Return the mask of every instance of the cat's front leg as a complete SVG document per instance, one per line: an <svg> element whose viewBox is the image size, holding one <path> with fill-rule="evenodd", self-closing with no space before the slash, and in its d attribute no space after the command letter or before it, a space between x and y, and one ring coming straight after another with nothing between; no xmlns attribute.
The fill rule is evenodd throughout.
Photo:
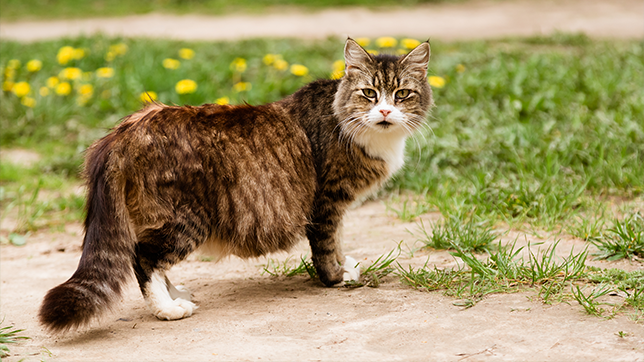
<svg viewBox="0 0 644 362"><path fill-rule="evenodd" d="M309 240L312 252L312 260L321 282L325 285L329 287L344 281L354 280L358 280L360 273L358 264L353 258L344 256L341 250L339 235L340 231L341 220L345 209L339 205L334 203L327 198L322 197L318 199L318 205L323 205L317 207L313 217L312 222L307 229L307 236Z"/></svg>

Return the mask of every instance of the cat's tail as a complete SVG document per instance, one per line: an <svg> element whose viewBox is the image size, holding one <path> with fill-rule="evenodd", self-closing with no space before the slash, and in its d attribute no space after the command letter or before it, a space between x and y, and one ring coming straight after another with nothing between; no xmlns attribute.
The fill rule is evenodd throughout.
<svg viewBox="0 0 644 362"><path fill-rule="evenodd" d="M77 270L69 280L51 290L46 294L39 313L40 322L51 332L58 333L83 326L109 308L112 302L120 296L122 286L132 274L132 262L134 258L136 239L126 206L125 195L125 182L114 157L109 155L113 152L114 134L110 134L91 147L86 157L85 171L88 182L88 196L86 208L85 233L82 255Z"/></svg>

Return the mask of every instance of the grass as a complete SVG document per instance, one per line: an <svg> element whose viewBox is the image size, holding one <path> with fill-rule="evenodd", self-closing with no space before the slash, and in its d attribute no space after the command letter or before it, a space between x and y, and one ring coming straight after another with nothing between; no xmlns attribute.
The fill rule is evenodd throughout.
<svg viewBox="0 0 644 362"><path fill-rule="evenodd" d="M26 339L30 339L30 337L22 336L17 335L25 330L23 329L17 329L13 326L5 326L0 328L0 357L4 358L10 355L10 350L7 344L11 344Z"/></svg>
<svg viewBox="0 0 644 362"><path fill-rule="evenodd" d="M156 12L176 14L186 14L219 15L233 12L258 13L264 13L268 11L283 11L285 7L296 8L303 10L312 10L330 7L363 6L372 7L411 6L425 3L456 2L460 0L404 0L400 1L388 0L262 0L239 0L234 2L223 0L157 0L142 2L134 2L126 0L90 0L86 1L72 0L59 0L55 1L41 0L3 0L0 15L0 20L75 18L118 16Z"/></svg>
<svg viewBox="0 0 644 362"><path fill-rule="evenodd" d="M644 258L644 219L640 213L634 213L623 218L614 220L612 227L607 229L603 235L588 238L600 250L595 255L600 259L614 260L621 259L627 259Z"/></svg>

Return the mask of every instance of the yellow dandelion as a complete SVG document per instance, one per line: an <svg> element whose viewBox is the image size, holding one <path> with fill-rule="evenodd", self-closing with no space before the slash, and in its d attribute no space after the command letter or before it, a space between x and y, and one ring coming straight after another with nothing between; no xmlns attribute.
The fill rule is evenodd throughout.
<svg viewBox="0 0 644 362"><path fill-rule="evenodd" d="M281 71L283 71L287 69L288 67L288 62L282 59L276 59L274 62L273 67L278 70Z"/></svg>
<svg viewBox="0 0 644 362"><path fill-rule="evenodd" d="M114 52L110 51L108 51L105 56L105 60L109 62L113 61L116 57L116 54Z"/></svg>
<svg viewBox="0 0 644 362"><path fill-rule="evenodd" d="M27 62L26 67L29 72L36 72L42 69L42 63L41 61L37 59L34 59Z"/></svg>
<svg viewBox="0 0 644 362"><path fill-rule="evenodd" d="M54 76L50 77L49 77L46 82L47 87L52 88L56 87L56 85L58 85L60 81L58 77Z"/></svg>
<svg viewBox="0 0 644 362"><path fill-rule="evenodd" d="M20 68L21 64L20 60L16 59L10 59L7 64L7 68L10 68L16 70Z"/></svg>
<svg viewBox="0 0 644 362"><path fill-rule="evenodd" d="M16 69L7 66L4 71L5 79L11 80L14 79L14 78L16 74Z"/></svg>
<svg viewBox="0 0 644 362"><path fill-rule="evenodd" d="M397 41L395 38L391 37L381 37L376 40L376 45L381 48L391 48L396 46L397 45Z"/></svg>
<svg viewBox="0 0 644 362"><path fill-rule="evenodd" d="M165 58L162 63L164 68L174 70L179 68L180 66L180 61L175 59L169 58Z"/></svg>
<svg viewBox="0 0 644 362"><path fill-rule="evenodd" d="M225 96L223 97L221 97L215 100L215 103L221 105L226 105L230 103L230 101L229 97Z"/></svg>
<svg viewBox="0 0 644 362"><path fill-rule="evenodd" d="M245 59L243 58L236 58L231 62L230 66L232 70L238 73L243 73L247 68L247 63Z"/></svg>
<svg viewBox="0 0 644 362"><path fill-rule="evenodd" d="M291 73L297 76L304 76L308 74L309 72L308 68L306 66L299 64L293 64L292 66L291 64L290 71Z"/></svg>
<svg viewBox="0 0 644 362"><path fill-rule="evenodd" d="M36 103L36 101L35 99L31 97L26 96L21 99L21 104L27 107L31 108L35 107Z"/></svg>
<svg viewBox="0 0 644 362"><path fill-rule="evenodd" d="M345 63L343 60L335 60L333 64L333 70L331 74L331 79L338 79L342 77L344 75Z"/></svg>
<svg viewBox="0 0 644 362"><path fill-rule="evenodd" d="M420 45L420 41L410 38L406 38L401 40L401 46L409 50L413 49L419 45Z"/></svg>
<svg viewBox="0 0 644 362"><path fill-rule="evenodd" d="M281 58L279 55L275 54L269 54L271 53L264 55L263 59L263 63L268 66L272 65L276 60Z"/></svg>
<svg viewBox="0 0 644 362"><path fill-rule="evenodd" d="M356 38L355 40L360 46L364 47L368 46L371 42L369 38L363 37L359 37L361 38Z"/></svg>
<svg viewBox="0 0 644 362"><path fill-rule="evenodd" d="M4 81L2 85L2 90L7 92L11 91L14 85L14 82L10 81Z"/></svg>
<svg viewBox="0 0 644 362"><path fill-rule="evenodd" d="M102 68L98 68L96 72L97 77L102 78L109 78L113 77L115 72L113 68L107 67L100 67Z"/></svg>
<svg viewBox="0 0 644 362"><path fill-rule="evenodd" d="M78 92L81 96L90 97L94 94L93 93L94 87L90 84L83 84L78 88Z"/></svg>
<svg viewBox="0 0 644 362"><path fill-rule="evenodd" d="M180 58L188 60L193 58L195 55L195 51L189 48L181 48L178 53Z"/></svg>
<svg viewBox="0 0 644 362"><path fill-rule="evenodd" d="M239 82L233 85L233 90L236 92L248 91L252 88L252 84L248 82Z"/></svg>
<svg viewBox="0 0 644 362"><path fill-rule="evenodd" d="M39 92L39 93L41 97L45 97L49 95L50 93L50 91L48 87L42 86L44 87L40 87Z"/></svg>
<svg viewBox="0 0 644 362"><path fill-rule="evenodd" d="M148 91L141 93L139 97L140 100L145 103L150 103L158 99L158 96L156 92L152 91Z"/></svg>
<svg viewBox="0 0 644 362"><path fill-rule="evenodd" d="M446 82L446 81L443 77L437 76L429 76L428 80L430 85L433 87L438 88L442 88L445 86Z"/></svg>
<svg viewBox="0 0 644 362"><path fill-rule="evenodd" d="M118 44L111 45L109 48L109 52L111 52L116 56L120 55L124 55L128 51L128 47L126 44L122 43L118 43Z"/></svg>
<svg viewBox="0 0 644 362"><path fill-rule="evenodd" d="M374 55L378 55L379 53L378 51L374 50L367 50L368 53Z"/></svg>
<svg viewBox="0 0 644 362"><path fill-rule="evenodd" d="M197 83L194 81L189 79L185 79L176 83L175 88L176 92L179 94L186 94L193 93L195 92L197 88Z"/></svg>
<svg viewBox="0 0 644 362"><path fill-rule="evenodd" d="M73 80L78 79L82 77L82 71L80 68L74 67L67 67L60 72L58 76L62 79L68 79Z"/></svg>
<svg viewBox="0 0 644 362"><path fill-rule="evenodd" d="M74 48L72 54L72 59L77 60L79 60L85 57L86 53L87 52L83 49L79 48Z"/></svg>
<svg viewBox="0 0 644 362"><path fill-rule="evenodd" d="M396 51L396 55L404 55L408 53L407 50L403 49L397 49Z"/></svg>
<svg viewBox="0 0 644 362"><path fill-rule="evenodd" d="M62 83L58 83L55 87L55 90L56 94L61 96L65 96L70 94L72 89L70 83L66 82L60 82Z"/></svg>
<svg viewBox="0 0 644 362"><path fill-rule="evenodd" d="M11 90L17 97L21 98L27 95L31 90L29 83L22 81L23 82L18 82L14 84Z"/></svg>
<svg viewBox="0 0 644 362"><path fill-rule="evenodd" d="M455 68L455 70L459 73L463 73L465 70L466 69L464 65L462 64L458 64Z"/></svg>
<svg viewBox="0 0 644 362"><path fill-rule="evenodd" d="M73 59L74 52L74 48L70 46L64 46L59 49L59 50L57 54L57 59L58 63L62 65L66 65L69 61Z"/></svg>

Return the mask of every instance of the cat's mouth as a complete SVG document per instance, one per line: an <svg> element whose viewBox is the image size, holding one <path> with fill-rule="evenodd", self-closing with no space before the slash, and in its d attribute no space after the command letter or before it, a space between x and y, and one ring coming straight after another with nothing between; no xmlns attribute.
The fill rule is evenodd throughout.
<svg viewBox="0 0 644 362"><path fill-rule="evenodd" d="M387 129L390 125L391 127L392 123L388 121L384 120L377 123L377 125L381 127Z"/></svg>

